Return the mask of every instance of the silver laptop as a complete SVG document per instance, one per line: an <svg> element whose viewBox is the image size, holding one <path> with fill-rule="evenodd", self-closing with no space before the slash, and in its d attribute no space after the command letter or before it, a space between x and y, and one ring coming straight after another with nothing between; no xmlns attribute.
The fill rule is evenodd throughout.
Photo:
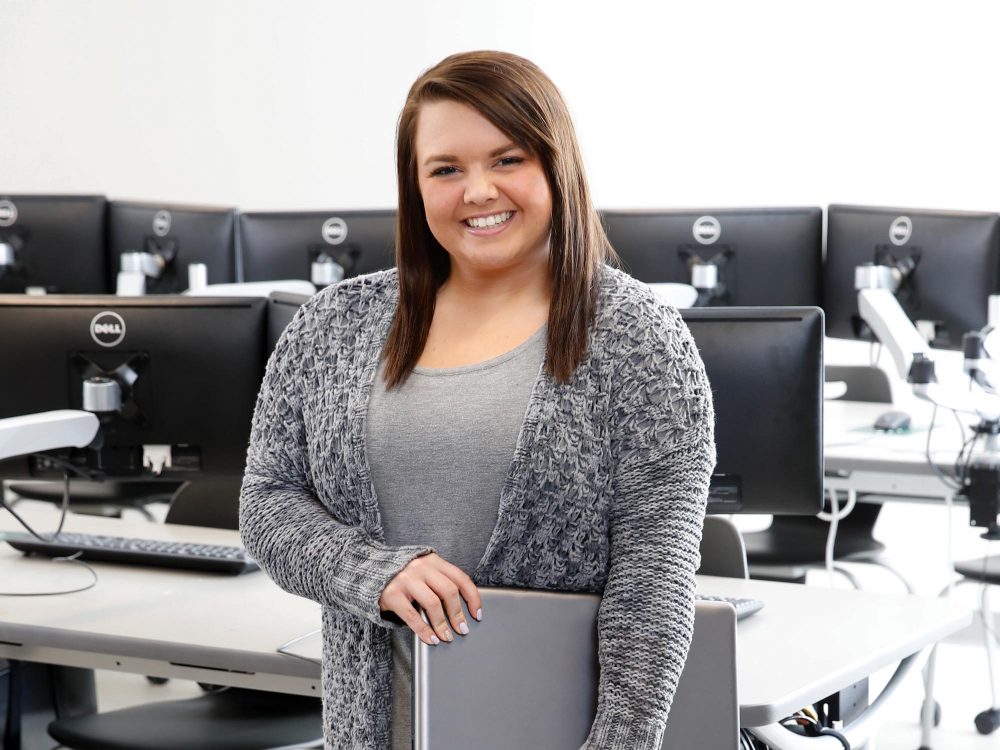
<svg viewBox="0 0 1000 750"><path fill-rule="evenodd" d="M599 673L596 625L600 596L588 594L555 593L510 589L482 589L484 622L470 621L470 634L453 642L429 647L414 636L413 683L413 725L415 750L542 748L549 750L578 750L585 741L595 714ZM717 602L698 602L691 650L674 699L662 750L686 750L693 747L736 750L739 730L736 684L736 616L731 604Z"/></svg>

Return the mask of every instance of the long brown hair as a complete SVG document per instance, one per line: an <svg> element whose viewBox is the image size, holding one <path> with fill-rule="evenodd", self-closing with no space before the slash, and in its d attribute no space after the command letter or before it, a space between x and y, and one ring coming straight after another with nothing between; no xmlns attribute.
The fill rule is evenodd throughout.
<svg viewBox="0 0 1000 750"><path fill-rule="evenodd" d="M476 51L451 55L421 75L410 89L397 126L398 217L396 231L396 259L399 276L399 302L385 348L385 382L389 389L403 382L412 371L425 346L433 317L437 291L450 274L450 258L428 227L418 182L415 137L420 106L427 102L449 100L469 105L515 142L538 157L544 169L552 197L550 250L551 298L548 322L546 367L553 379L566 384L587 352L588 330L596 311L599 265L615 256L592 203L580 151L567 106L553 82L534 63L513 54L494 51Z"/></svg>

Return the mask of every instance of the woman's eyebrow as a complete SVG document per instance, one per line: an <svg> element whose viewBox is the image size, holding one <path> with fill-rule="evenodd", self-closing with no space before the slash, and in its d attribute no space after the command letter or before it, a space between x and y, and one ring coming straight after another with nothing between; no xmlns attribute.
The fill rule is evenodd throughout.
<svg viewBox="0 0 1000 750"><path fill-rule="evenodd" d="M458 158L456 156L449 154L433 155L424 161L425 166L434 162L451 162L458 161Z"/></svg>
<svg viewBox="0 0 1000 750"><path fill-rule="evenodd" d="M517 144L511 142L507 144L491 151L489 155L491 157L495 157L503 154L507 152L512 150L516 150L520 148Z"/></svg>
<svg viewBox="0 0 1000 750"><path fill-rule="evenodd" d="M436 162L454 162L459 160L458 157L452 154L439 154L431 156L425 160L424 164L427 165ZM494 158L507 152L521 148L516 143L510 142L489 152L489 158Z"/></svg>

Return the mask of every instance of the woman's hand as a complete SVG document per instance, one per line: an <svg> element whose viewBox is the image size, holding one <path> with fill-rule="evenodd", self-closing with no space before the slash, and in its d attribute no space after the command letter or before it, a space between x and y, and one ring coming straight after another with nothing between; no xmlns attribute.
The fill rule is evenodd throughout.
<svg viewBox="0 0 1000 750"><path fill-rule="evenodd" d="M431 553L414 559L387 584L379 600L380 611L395 613L427 645L436 645L442 640L450 642L454 640L453 630L463 635L469 632L468 624L462 604L462 598L467 603L469 612L478 620L482 619L481 599L477 588L467 574L435 553ZM426 612L431 624L426 624L414 606L414 601Z"/></svg>

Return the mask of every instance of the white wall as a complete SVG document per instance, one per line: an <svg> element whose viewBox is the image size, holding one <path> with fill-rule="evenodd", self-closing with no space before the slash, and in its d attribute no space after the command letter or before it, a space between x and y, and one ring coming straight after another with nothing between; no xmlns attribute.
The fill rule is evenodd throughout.
<svg viewBox="0 0 1000 750"><path fill-rule="evenodd" d="M648 3L629 0L475 3L461 0L277 2L254 0L45 0L0 0L0 192L101 192L113 197L232 204L248 209L388 206L394 204L393 128L408 85L422 70L450 52L481 47L503 48L534 58L560 86L573 109L598 205L609 207L860 203L1000 210L1000 97L996 88L1000 8L985 2L824 2L792 1Z"/></svg>

